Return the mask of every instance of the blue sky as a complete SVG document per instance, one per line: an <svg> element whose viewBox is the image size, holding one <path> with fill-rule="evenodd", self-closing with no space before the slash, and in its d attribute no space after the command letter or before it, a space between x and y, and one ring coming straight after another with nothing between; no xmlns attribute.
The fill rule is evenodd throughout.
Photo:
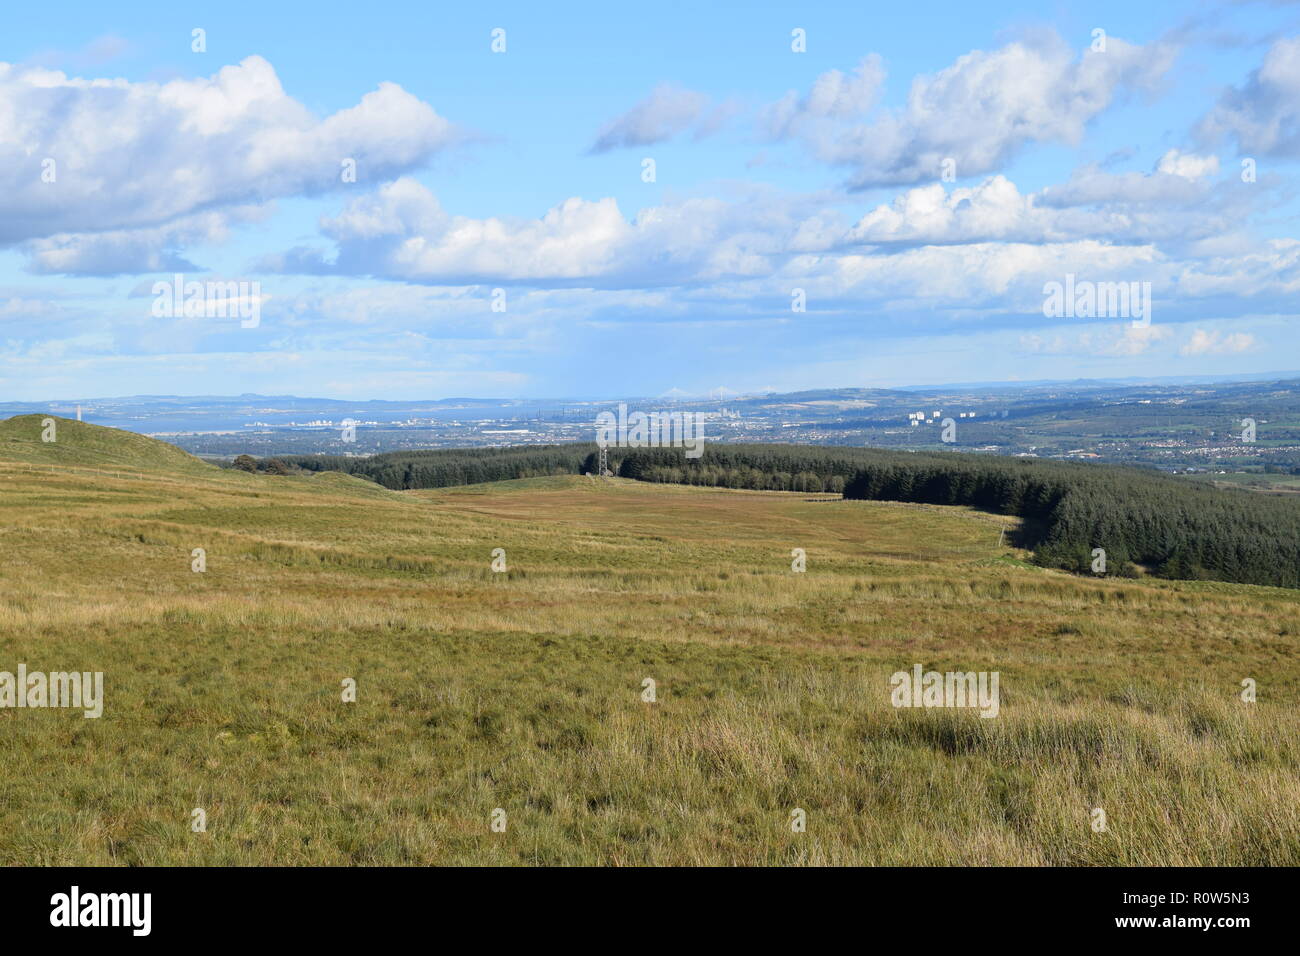
<svg viewBox="0 0 1300 956"><path fill-rule="evenodd" d="M9 401L153 394L289 393L346 398L603 396L1043 379L1252 373L1299 368L1300 228L1295 183L1300 161L1300 4L1131 2L872 5L859 3L453 4L132 4L126 11L83 2L26 10L0 37L0 388ZM1151 283L1151 319L1044 317L1044 286L1069 274L1092 283ZM180 272L187 281L247 282L260 311L255 327L224 317L156 315L154 285ZM504 30L505 52L492 51L495 28Z"/></svg>

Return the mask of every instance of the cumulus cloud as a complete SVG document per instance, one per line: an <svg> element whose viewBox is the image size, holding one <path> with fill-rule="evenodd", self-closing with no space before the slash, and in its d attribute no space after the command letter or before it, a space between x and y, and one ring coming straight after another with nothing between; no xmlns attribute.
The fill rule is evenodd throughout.
<svg viewBox="0 0 1300 956"><path fill-rule="evenodd" d="M1184 294L1199 297L1225 296L1242 299L1264 296L1294 297L1300 293L1300 240L1287 238L1266 240L1249 251L1208 257L1202 260L1187 263L1179 275L1179 288Z"/></svg>
<svg viewBox="0 0 1300 956"><path fill-rule="evenodd" d="M852 225L831 211L779 201L694 199L662 204L625 217L614 200L569 198L538 218L472 218L448 213L425 185L403 178L351 202L321 225L333 248L296 249L268 260L263 267L276 272L369 277L436 286L513 286L533 290L621 290L654 296L652 312L669 319L708 308L713 315L742 317L788 307L792 289L801 287L820 309L922 314L938 309L996 323L1000 316L1041 316L1044 283L1071 275L1094 282L1151 282L1163 323L1202 319L1211 305L1220 316L1257 308L1261 299L1300 286L1300 243L1278 239L1265 253L1257 245L1196 248L1185 242L1179 257L1152 241L1116 241L1098 233L1108 227L1118 234L1133 226L1109 211L1041 208L1003 177L992 177L980 185L947 191L936 185L911 190ZM1134 354L1144 341L1132 336L1109 346L1119 354ZM1173 308L1205 299L1204 309ZM612 315L631 305L623 299Z"/></svg>
<svg viewBox="0 0 1300 956"><path fill-rule="evenodd" d="M1161 157L1157 165L1157 171L1162 174L1175 176L1190 180L1198 180L1217 173L1219 169L1218 157L1213 155L1202 156L1171 149Z"/></svg>
<svg viewBox="0 0 1300 956"><path fill-rule="evenodd" d="M945 159L954 160L958 176L980 175L996 170L1029 142L1079 143L1087 123L1128 90L1152 89L1173 62L1173 48L1159 44L1139 46L1111 37L1104 52L1087 52L1077 59L1059 40L1036 47L1018 41L993 52L973 51L938 73L915 78L904 108L884 111L867 122L850 122L867 101L863 91L875 81L871 68L850 95L839 95L850 84L821 77L803 101L786 98L769 108L764 121L769 133L778 138L799 138L823 161L853 168L849 184L856 188L911 184L938 178Z"/></svg>
<svg viewBox="0 0 1300 956"><path fill-rule="evenodd" d="M431 108L395 84L383 83L354 106L321 119L284 91L271 64L254 55L207 78L134 83L121 79L80 79L49 69L0 64L0 124L6 131L0 146L0 245L33 240L38 271L57 269L60 261L88 260L97 275L107 258L120 260L107 271L129 266L133 249L141 270L168 263L167 244L200 227L179 220L226 207L260 203L279 197L319 193L340 187L343 160L355 160L359 180L382 181L422 164L457 137L454 127ZM122 244L116 255L105 247L115 239ZM59 252L74 246L83 250L75 255Z"/></svg>
<svg viewBox="0 0 1300 956"><path fill-rule="evenodd" d="M87 276L110 276L150 272L196 271L202 268L183 257L180 250L191 246L225 241L229 237L232 225L263 220L269 213L269 206L243 206L221 211L210 211L180 218L162 226L88 233L62 234L23 243L20 248L28 258L28 271L37 274L57 274Z"/></svg>
<svg viewBox="0 0 1300 956"><path fill-rule="evenodd" d="M1043 188L1039 198L1040 204L1060 208L1104 204L1187 206L1203 203L1210 190L1202 175L1192 176L1172 171L1217 168L1217 161L1211 163L1214 157L1204 158L1192 156L1171 158L1167 153L1153 173L1132 172L1113 173L1091 164L1075 169L1066 183Z"/></svg>
<svg viewBox="0 0 1300 956"><path fill-rule="evenodd" d="M816 79L810 91L802 97L792 90L780 100L766 107L759 115L759 126L770 139L779 139L801 136L818 142L832 135L835 128L832 121L865 118L878 99L885 77L884 61L876 54L871 54L860 62L852 74L845 74L838 70L827 71Z"/></svg>
<svg viewBox="0 0 1300 956"><path fill-rule="evenodd" d="M693 128L698 139L716 132L731 110L726 104L710 110L710 98L704 94L670 84L660 84L651 94L624 113L602 126L589 152L602 153L618 148L646 146L668 141L679 134Z"/></svg>
<svg viewBox="0 0 1300 956"><path fill-rule="evenodd" d="M1206 228L1229 229L1235 208L1224 204L1207 181L1215 166L1210 157L1169 151L1145 174L1109 174L1090 168L1069 197L1050 189L1025 195L1003 175L963 188L933 184L905 191L852 223L821 194L794 201L773 192L756 193L728 201L716 198L678 199L625 216L614 199L568 198L540 217L470 217L449 213L425 185L405 177L356 198L320 222L325 244L268 257L262 267L275 272L362 277L466 289L509 285L529 292L583 289L583 297L620 289L634 298L600 299L615 322L631 313L670 321L706 310L715 318L749 318L788 311L792 289L804 289L819 311L910 315L925 323L965 316L975 323L1040 321L1045 283L1073 274L1082 281L1151 283L1162 325L1256 311L1270 297L1300 291L1300 241L1230 242L1218 231L1212 240L1197 240ZM1093 345L1094 354L1136 355L1165 333L1155 332Z"/></svg>
<svg viewBox="0 0 1300 956"><path fill-rule="evenodd" d="M1110 173L1093 164L1076 170L1068 182L1025 195L1006 177L997 174L973 186L948 188L938 182L908 190L865 215L849 233L851 241L886 245L928 243L937 244L999 240L1035 242L1056 242L1091 238L1134 243L1173 238L1185 240L1221 234L1243 219L1246 208L1257 198L1237 190L1218 189L1204 179L1218 170L1218 158L1168 151L1152 173Z"/></svg>
<svg viewBox="0 0 1300 956"><path fill-rule="evenodd" d="M1250 74L1243 87L1226 89L1216 106L1199 122L1198 131L1203 140L1214 142L1226 137L1235 138L1240 153L1287 158L1300 158L1300 37L1279 39L1268 51L1261 66Z"/></svg>
<svg viewBox="0 0 1300 956"><path fill-rule="evenodd" d="M1202 329L1195 329L1188 342L1179 349L1181 355L1230 354L1238 353L1251 349L1255 344L1254 335L1247 333L1233 333L1225 334L1218 331L1209 331Z"/></svg>
<svg viewBox="0 0 1300 956"><path fill-rule="evenodd" d="M1172 263L1152 245L1118 245L1088 240L1053 244L998 242L919 246L890 255L858 254L807 255L794 257L780 274L809 284L808 297L832 295L872 303L889 302L914 307L951 309L972 315L993 310L1041 317L1044 282L1061 280L1068 272L1093 281L1151 281L1158 287L1166 284L1173 271Z"/></svg>
<svg viewBox="0 0 1300 956"><path fill-rule="evenodd" d="M1072 224L1066 222L1071 216L1035 206L1033 195L1022 195L1011 181L1000 175L989 178L976 186L948 189L937 183L909 190L899 195L888 205L881 205L864 216L850 231L849 238L854 241L873 244L943 244L991 240L1060 241L1086 232L1084 217Z"/></svg>
<svg viewBox="0 0 1300 956"><path fill-rule="evenodd" d="M1123 326L1120 334L1100 343L1096 350L1098 354L1121 356L1133 356L1145 353L1155 344L1172 336L1172 330L1163 325L1138 325L1128 324Z"/></svg>
<svg viewBox="0 0 1300 956"><path fill-rule="evenodd" d="M823 248L843 234L843 226L816 216L799 218L784 204L729 203L719 199L690 199L643 210L632 220L625 218L614 199L567 198L539 218L472 218L448 214L426 186L404 177L350 203L336 216L322 219L322 231L336 243L337 254L332 261L318 250L298 249L267 261L265 266L279 271L379 276L431 283L525 282L646 287L673 285L732 276L761 275L772 271L768 259L802 248Z"/></svg>

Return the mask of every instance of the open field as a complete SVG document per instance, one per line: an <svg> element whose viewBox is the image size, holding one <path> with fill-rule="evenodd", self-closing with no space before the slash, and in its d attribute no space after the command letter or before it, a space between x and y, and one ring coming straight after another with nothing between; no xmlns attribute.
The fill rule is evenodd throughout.
<svg viewBox="0 0 1300 956"><path fill-rule="evenodd" d="M60 419L57 443L40 443L37 416L0 422L0 669L104 671L106 702L98 721L67 710L0 710L0 864L1186 864L1300 865L1300 592L1235 584L1082 578L1034 567L999 537L1004 519L968 509L562 477L399 494L347 476L275 477L209 468L148 441L120 446L111 432ZM960 710L894 710L888 675L913 668L1001 672L1001 715L991 720ZM1244 677L1258 681L1258 703L1238 699ZM807 573L791 573L791 549L806 549ZM192 809L207 811L207 833L190 832ZM807 811L807 833L791 832L792 809ZM342 679L357 680L357 702L341 701ZM657 682L657 703L641 702L644 678ZM192 549L206 549L206 572L191 571ZM490 570L494 548L506 550L507 572ZM507 811L506 832L489 828L494 808ZM1106 811L1106 832L1093 832L1089 812Z"/></svg>
<svg viewBox="0 0 1300 956"><path fill-rule="evenodd" d="M1202 473L1188 476L1189 480L1207 481L1224 488L1237 487L1273 494L1289 495L1300 494L1300 476L1251 472L1235 472L1223 474L1214 473L1208 474Z"/></svg>

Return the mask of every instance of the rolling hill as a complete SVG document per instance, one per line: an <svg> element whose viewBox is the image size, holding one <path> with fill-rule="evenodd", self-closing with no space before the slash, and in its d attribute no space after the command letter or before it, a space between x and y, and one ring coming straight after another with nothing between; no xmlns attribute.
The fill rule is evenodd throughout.
<svg viewBox="0 0 1300 956"><path fill-rule="evenodd" d="M62 465L99 468L126 467L191 472L212 471L213 467L173 445L143 435L51 415L27 414L0 421L0 457L44 465ZM52 440L46 441L42 435L50 435Z"/></svg>

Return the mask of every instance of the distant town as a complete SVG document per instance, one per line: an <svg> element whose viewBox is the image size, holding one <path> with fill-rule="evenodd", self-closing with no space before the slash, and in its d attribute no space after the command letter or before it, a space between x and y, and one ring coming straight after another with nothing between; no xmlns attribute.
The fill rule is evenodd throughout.
<svg viewBox="0 0 1300 956"><path fill-rule="evenodd" d="M1261 382L1120 384L1093 382L927 389L831 389L779 394L719 394L698 398L629 398L614 400L531 400L449 399L426 402L360 402L290 397L146 397L3 405L0 414L46 411L160 437L202 457L227 461L242 453L259 457L314 453L361 456L396 450L542 445L594 441L596 416L624 400L633 411L693 411L704 418L706 441L868 446L1127 463L1173 472L1214 475L1220 473L1300 474L1300 378Z"/></svg>

